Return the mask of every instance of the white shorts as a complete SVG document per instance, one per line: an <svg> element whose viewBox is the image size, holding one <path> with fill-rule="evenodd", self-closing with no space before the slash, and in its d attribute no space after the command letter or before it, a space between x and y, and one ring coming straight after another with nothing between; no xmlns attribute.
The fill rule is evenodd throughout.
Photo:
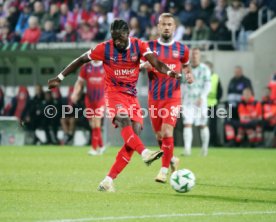
<svg viewBox="0 0 276 222"><path fill-rule="evenodd" d="M207 125L208 119L207 114L208 116L208 109L207 104L204 104L200 107L193 105L183 105L182 113L183 117L183 124L186 124L198 126L203 126Z"/></svg>

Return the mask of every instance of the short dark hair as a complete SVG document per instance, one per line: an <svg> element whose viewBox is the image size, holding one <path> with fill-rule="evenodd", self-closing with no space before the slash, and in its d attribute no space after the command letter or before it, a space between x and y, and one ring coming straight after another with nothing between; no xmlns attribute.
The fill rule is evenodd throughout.
<svg viewBox="0 0 276 222"><path fill-rule="evenodd" d="M121 19L115 19L111 24L111 31L119 30L124 31L129 31L129 28L127 22Z"/></svg>

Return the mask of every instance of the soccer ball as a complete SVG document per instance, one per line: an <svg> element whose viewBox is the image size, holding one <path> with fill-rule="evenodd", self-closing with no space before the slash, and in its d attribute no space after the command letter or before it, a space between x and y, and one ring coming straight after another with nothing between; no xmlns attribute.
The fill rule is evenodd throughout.
<svg viewBox="0 0 276 222"><path fill-rule="evenodd" d="M195 185L195 175L190 170L186 169L182 169L182 170L175 171L171 176L170 179L170 183L173 189L178 192L183 193L185 193L191 190Z"/></svg>

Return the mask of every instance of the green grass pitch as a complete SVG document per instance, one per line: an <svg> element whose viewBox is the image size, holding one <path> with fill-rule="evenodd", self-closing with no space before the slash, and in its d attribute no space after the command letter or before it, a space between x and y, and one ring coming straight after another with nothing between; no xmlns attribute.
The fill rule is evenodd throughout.
<svg viewBox="0 0 276 222"><path fill-rule="evenodd" d="M156 161L152 166L148 167L143 163L140 157L136 154L128 166L115 182L117 193L103 193L96 190L99 183L106 174L114 160L118 149L110 147L103 156L92 157L87 155L88 148L54 146L2 147L0 149L0 222L24 222L28 221L51 222L77 222L100 221L155 221L161 222L165 221L214 222L253 221L276 222L276 150L254 149L210 149L209 157L200 157L200 149L194 149L191 157L181 157L181 168L187 168L193 171L197 179L196 185L192 191L185 194L177 193L167 184L159 184L153 181L160 167L160 161ZM176 149L175 153L179 155L182 149Z"/></svg>

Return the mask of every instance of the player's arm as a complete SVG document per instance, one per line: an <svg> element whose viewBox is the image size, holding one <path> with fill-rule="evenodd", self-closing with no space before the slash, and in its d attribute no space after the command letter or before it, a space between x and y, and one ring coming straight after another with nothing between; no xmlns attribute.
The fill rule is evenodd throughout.
<svg viewBox="0 0 276 222"><path fill-rule="evenodd" d="M168 68L167 65L157 59L157 58L153 53L149 53L145 55L145 57L149 63L161 73L168 75L174 78L181 78L181 74L177 73L174 71Z"/></svg>
<svg viewBox="0 0 276 222"><path fill-rule="evenodd" d="M74 104L76 104L78 100L79 100L84 87L84 80L80 77L79 77L74 86L74 88L73 92L71 96L71 99Z"/></svg>
<svg viewBox="0 0 276 222"><path fill-rule="evenodd" d="M61 73L54 78L48 80L48 87L49 89L54 88L59 86L61 82L66 76L75 71L84 64L90 61L90 59L87 53L85 53L83 54L74 60L64 69L63 69Z"/></svg>

